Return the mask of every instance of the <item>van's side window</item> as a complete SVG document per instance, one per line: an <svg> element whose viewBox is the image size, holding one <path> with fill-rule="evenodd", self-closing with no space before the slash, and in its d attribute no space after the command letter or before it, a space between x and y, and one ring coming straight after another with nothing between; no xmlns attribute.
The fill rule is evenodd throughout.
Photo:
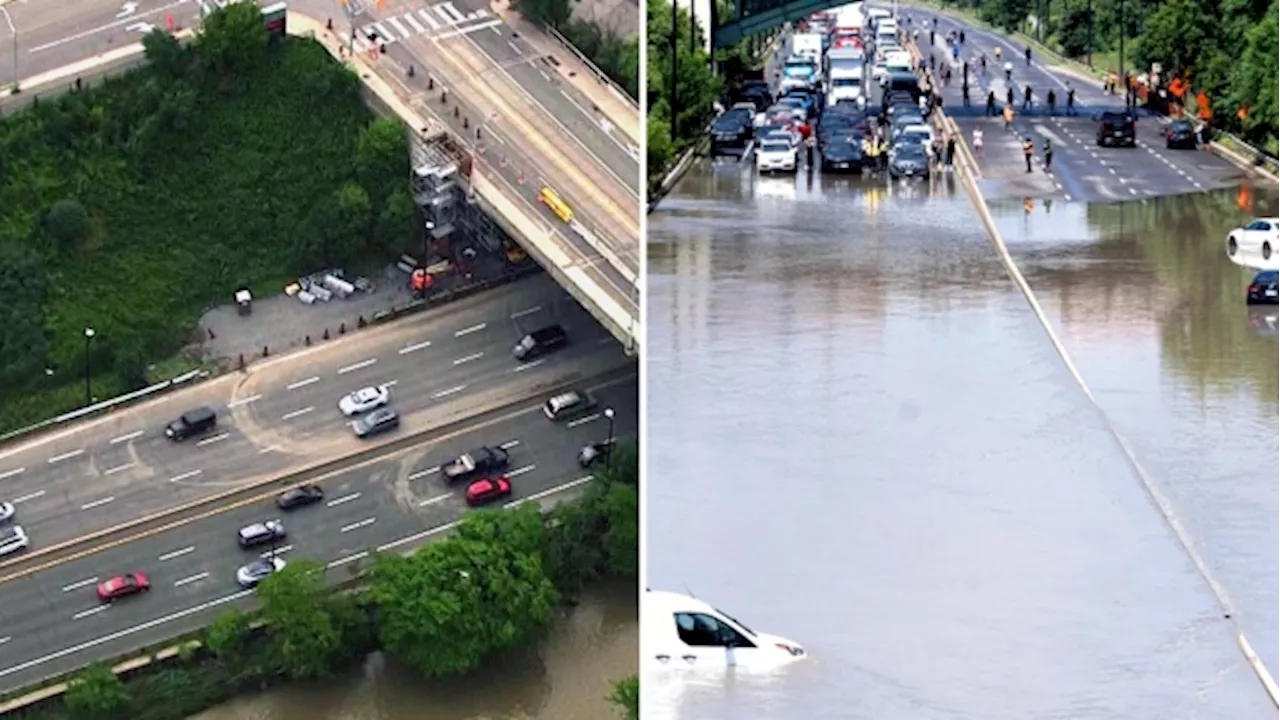
<svg viewBox="0 0 1280 720"><path fill-rule="evenodd" d="M739 647L746 648L755 647L755 644L731 627L720 622L712 616L700 613L676 613L675 619L680 639L687 645L697 647Z"/></svg>

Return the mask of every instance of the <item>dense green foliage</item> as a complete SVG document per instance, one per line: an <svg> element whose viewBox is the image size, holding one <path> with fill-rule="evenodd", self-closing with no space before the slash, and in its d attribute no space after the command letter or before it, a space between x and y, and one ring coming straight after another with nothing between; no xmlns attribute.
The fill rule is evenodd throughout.
<svg viewBox="0 0 1280 720"><path fill-rule="evenodd" d="M944 4L975 12L982 20L1010 31L1027 31L1050 47L1076 59L1093 54L1099 69L1118 69L1120 37L1125 36L1125 68L1143 71L1160 62L1166 78L1176 75L1189 79L1195 92L1205 91L1212 104L1215 124L1276 152L1277 118L1280 113L1277 73L1277 5L1275 0L1167 0L1061 0L1047 3L1028 0L956 0ZM1042 25L1033 22L1037 12L1048 8ZM1236 116L1240 107L1248 107L1247 117L1242 121Z"/></svg>
<svg viewBox="0 0 1280 720"><path fill-rule="evenodd" d="M405 134L395 121L371 122L357 79L312 41L291 39L270 45L255 5L234 4L207 17L204 32L186 47L159 30L143 40L150 65L98 87L39 102L0 121L0 295L5 298L0 325L0 423L6 429L72 409L84 402L83 373L86 361L95 373L94 394L103 398L146 382L146 367L188 343L200 314L211 304L228 302L237 285L248 284L261 294L277 292L284 279L327 262L345 263L404 245L413 233ZM87 351L83 328L97 331Z"/></svg>
<svg viewBox="0 0 1280 720"><path fill-rule="evenodd" d="M537 506L529 503L511 511L484 511L468 515L449 540L428 545L410 556L380 556L369 575L369 596L377 608L377 622L382 646L402 661L429 676L464 672L477 667L486 656L528 641L546 626L558 597L555 588L543 570L541 559L545 523Z"/></svg>
<svg viewBox="0 0 1280 720"><path fill-rule="evenodd" d="M164 664L162 669L130 676L123 685L105 666L91 666L76 677L62 704L52 704L20 716L45 720L179 720L242 691L286 679L327 677L348 667L371 650L380 648L429 676L473 671L489 656L536 639L547 625L558 598L575 594L590 580L607 576L635 578L638 565L638 452L634 446L620 445L578 501L564 502L545 515L532 502L511 510L484 510L468 513L451 536L426 545L409 556L376 556L366 577L366 593L333 593L325 590L325 567L307 560L291 560L283 571L267 578L257 590L262 609L252 615L234 610L215 618L204 632L202 655ZM608 700L630 718L638 717L638 681L633 677L619 682ZM252 630L254 619L266 622L263 630Z"/></svg>
<svg viewBox="0 0 1280 720"><path fill-rule="evenodd" d="M712 118L715 102L725 88L722 79L712 74L707 53L702 48L702 42L693 43L688 10L676 8L675 29L675 97L676 113L672 114L672 53L671 48L673 27L672 4L669 0L647 0L646 30L647 54L647 154L649 185L651 193L661 181L672 163L683 151L703 138L706 123Z"/></svg>
<svg viewBox="0 0 1280 720"><path fill-rule="evenodd" d="M640 692L638 676L630 676L615 683L614 689L609 699L626 720L640 720Z"/></svg>
<svg viewBox="0 0 1280 720"><path fill-rule="evenodd" d="M638 39L620 37L609 30L592 23L571 19L574 0L515 0L514 7L525 17L538 24L551 27L559 32L632 98L639 98L639 62Z"/></svg>

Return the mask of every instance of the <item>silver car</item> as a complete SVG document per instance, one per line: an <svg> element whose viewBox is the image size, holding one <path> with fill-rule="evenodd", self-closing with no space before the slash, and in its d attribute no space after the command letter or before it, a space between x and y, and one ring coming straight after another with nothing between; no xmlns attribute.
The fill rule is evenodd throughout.
<svg viewBox="0 0 1280 720"><path fill-rule="evenodd" d="M399 415L393 410L386 407L381 407L359 418L351 423L354 432L357 437L367 437L391 430L399 426Z"/></svg>
<svg viewBox="0 0 1280 720"><path fill-rule="evenodd" d="M19 525L13 525L5 528L0 528L0 556L11 554L26 549L29 545L29 539L23 528Z"/></svg>
<svg viewBox="0 0 1280 720"><path fill-rule="evenodd" d="M268 520L264 522L251 524L242 528L238 531L238 540L241 548L248 548L284 539L287 535L282 522L278 520Z"/></svg>
<svg viewBox="0 0 1280 720"><path fill-rule="evenodd" d="M247 589L255 587L269 576L284 569L286 561L279 557L271 557L259 560L242 567L237 572L237 581L240 586Z"/></svg>

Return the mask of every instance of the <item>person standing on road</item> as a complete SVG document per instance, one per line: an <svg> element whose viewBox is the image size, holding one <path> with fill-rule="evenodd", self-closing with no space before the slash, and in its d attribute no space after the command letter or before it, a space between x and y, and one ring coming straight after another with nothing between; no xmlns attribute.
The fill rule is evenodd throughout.
<svg viewBox="0 0 1280 720"><path fill-rule="evenodd" d="M1022 107L1023 111L1029 111L1032 106L1032 100L1033 92L1031 86L1027 85L1024 89L1024 101Z"/></svg>
<svg viewBox="0 0 1280 720"><path fill-rule="evenodd" d="M883 135L879 141L877 152L877 167L878 171L883 172L886 170L888 157L889 148L887 140Z"/></svg>
<svg viewBox="0 0 1280 720"><path fill-rule="evenodd" d="M969 86L966 79L962 85L962 95L963 107L968 108L970 107L970 91Z"/></svg>
<svg viewBox="0 0 1280 720"><path fill-rule="evenodd" d="M1032 49L1028 44L1025 49L1025 55L1026 65L1029 66L1031 65L1032 55Z"/></svg>
<svg viewBox="0 0 1280 720"><path fill-rule="evenodd" d="M1034 144L1029 136L1024 138L1023 143L1023 149L1026 166L1026 173L1032 173L1032 161L1034 153Z"/></svg>
<svg viewBox="0 0 1280 720"><path fill-rule="evenodd" d="M986 103L986 116L995 116L998 114L996 108L996 99L994 91L989 91Z"/></svg>
<svg viewBox="0 0 1280 720"><path fill-rule="evenodd" d="M959 43L964 45L965 41L965 33L963 29L962 28L959 32Z"/></svg>
<svg viewBox="0 0 1280 720"><path fill-rule="evenodd" d="M1074 103L1075 97L1075 90L1073 86L1068 83L1067 92L1067 101L1066 112L1068 116L1075 115Z"/></svg>
<svg viewBox="0 0 1280 720"><path fill-rule="evenodd" d="M1050 89L1047 94L1046 98L1049 114L1053 115L1055 112L1056 95L1052 89Z"/></svg>
<svg viewBox="0 0 1280 720"><path fill-rule="evenodd" d="M951 173L953 166L953 162L956 145L956 140L954 135L948 134L947 136L945 148L944 163L947 171Z"/></svg>
<svg viewBox="0 0 1280 720"><path fill-rule="evenodd" d="M973 144L975 157L979 159L983 157L983 133L981 128L975 127L973 134Z"/></svg>
<svg viewBox="0 0 1280 720"><path fill-rule="evenodd" d="M1011 104L1005 106L1003 113L1005 124L1005 129L1007 130L1011 129L1015 114L1015 113Z"/></svg>
<svg viewBox="0 0 1280 720"><path fill-rule="evenodd" d="M962 67L962 79L967 83L968 78L969 74L969 60L964 60Z"/></svg>
<svg viewBox="0 0 1280 720"><path fill-rule="evenodd" d="M929 46L931 51L935 44L935 31L932 26L929 33Z"/></svg>
<svg viewBox="0 0 1280 720"><path fill-rule="evenodd" d="M1012 107L1014 103L1014 91L1011 85L1007 87L1006 94L1006 106Z"/></svg>
<svg viewBox="0 0 1280 720"><path fill-rule="evenodd" d="M986 58L985 54L979 57L981 70L982 74L985 76L987 71L987 67Z"/></svg>
<svg viewBox="0 0 1280 720"><path fill-rule="evenodd" d="M1052 168L1053 148L1050 139L1046 138L1043 145L1043 153L1045 169L1045 173L1052 173Z"/></svg>

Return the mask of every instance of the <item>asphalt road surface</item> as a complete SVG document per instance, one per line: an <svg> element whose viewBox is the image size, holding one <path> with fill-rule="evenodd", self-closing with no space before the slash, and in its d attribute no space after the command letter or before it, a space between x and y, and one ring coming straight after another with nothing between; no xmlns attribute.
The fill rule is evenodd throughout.
<svg viewBox="0 0 1280 720"><path fill-rule="evenodd" d="M1238 185L1246 173L1211 152L1165 148L1162 118L1137 109L1137 147L1097 146L1095 115L1105 109L1124 110L1124 96L1104 94L1099 82L1090 82L1045 63L1034 54L1028 67L1023 54L1025 47L940 14L932 49L924 21L933 19L933 12L904 7L901 13L914 19L908 31L920 30L918 41L922 52L932 51L939 73L945 62L952 67L952 81L942 90L944 106L971 143L975 127L984 130L985 158L979 161L985 177L1009 180L1002 193L1040 197L1054 196L1081 201L1108 201L1194 192ZM1054 147L1052 178L1027 183L1020 138L1028 136L1034 140L1039 161L1045 139ZM1004 131L1003 119L984 117L987 91L994 91L998 110L1004 107L1008 87L1013 86L1016 114L1013 132ZM957 59L952 59L945 38L947 31L963 29L967 38ZM969 61L971 107L964 107L961 78L965 61ZM1066 115L1067 87L1076 89L1076 115ZM1055 112L1050 113L1045 100L1050 89L1055 93ZM1002 68L1005 61L1013 62L1011 82L1007 83ZM1025 87L1032 87L1032 106L1023 110ZM987 56L987 74L980 72L979 54ZM995 62L993 49L1001 46L1003 59ZM1043 162L1033 165L1035 174L1044 174Z"/></svg>
<svg viewBox="0 0 1280 720"><path fill-rule="evenodd" d="M286 561L305 558L329 564L331 581L342 581L372 550L403 551L440 534L468 510L463 499L464 483L449 488L439 477L439 465L484 444L508 448L514 501L551 496L556 488L583 485L590 472L577 466L576 453L584 445L608 437L608 422L600 413L568 424L550 422L540 412L541 396L501 421L466 427L447 439L387 455L325 481L326 501L284 514L273 506L274 491L266 490L264 499L188 525L0 585L0 692L98 660L116 656L197 628L231 607L244 607L251 602L235 581L236 569L271 551L269 546L250 551L239 549L235 531L247 524L273 518L283 519L288 536L276 549ZM634 373L600 387L587 386L603 405L616 409L615 435L626 439L637 433L638 388ZM153 591L103 606L95 595L95 583L134 570L150 574Z"/></svg>
<svg viewBox="0 0 1280 720"><path fill-rule="evenodd" d="M0 452L0 496L17 505L17 519L29 533L35 550L293 470L345 456L369 446L393 441L397 435L440 425L514 399L531 389L577 371L625 362L622 348L547 276L538 276L380 328L365 330L305 351L252 365L248 374L232 374ZM369 386L390 386L392 405L402 416L402 430L366 442L355 438L336 404L344 394ZM568 349L522 365L509 351L526 332L554 322L566 327L574 341ZM205 436L178 443L165 438L162 429L184 411L207 404L219 413L219 427ZM21 562L22 554L0 560L0 565Z"/></svg>

